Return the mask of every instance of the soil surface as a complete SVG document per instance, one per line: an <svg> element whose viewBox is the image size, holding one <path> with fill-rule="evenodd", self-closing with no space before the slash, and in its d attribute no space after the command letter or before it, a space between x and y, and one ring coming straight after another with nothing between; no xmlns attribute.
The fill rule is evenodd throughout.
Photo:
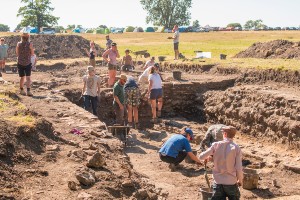
<svg viewBox="0 0 300 200"><path fill-rule="evenodd" d="M37 66L38 71L32 73L32 83L33 97L22 96L18 94L18 74L4 74L0 88L1 99L0 138L0 199L197 199L202 198L199 189L206 186L203 166L184 161L174 173L170 171L167 164L160 161L157 152L165 140L172 135L178 133L183 126L190 126L196 135L192 145L198 151L200 142L209 126L215 123L224 123L235 126L239 129L240 133L235 140L242 148L245 168L255 169L259 174L258 188L253 190L241 189L242 199L300 199L300 177L299 128L299 88L297 84L281 83L275 80L263 79L267 71L245 72L235 69L223 69L216 66L204 67L197 71L197 66L191 67L192 71L183 72L180 80L175 80L167 64L163 70L165 101L162 120L157 124L150 124L149 105L145 99L140 109L140 118L144 120L143 128L139 130L131 129L126 147L118 138L107 131L106 127L113 124L115 115L112 111L112 88L106 88L107 68L101 65L96 66L97 73L101 76L102 90L98 117L83 109L80 94L82 86L82 77L86 72L86 62L76 62L60 67L54 64L47 66ZM29 116L35 120L27 120L29 124L21 124L13 118ZM136 78L141 72L140 66L136 66L136 71L126 73ZM212 183L211 172L212 164L209 163L209 176ZM75 128L78 134L73 134L69 131ZM93 157L100 162L93 163ZM280 76L279 72L273 76ZM290 134L292 141L288 140Z"/></svg>
<svg viewBox="0 0 300 200"><path fill-rule="evenodd" d="M239 53L234 57L239 58L265 58L270 59L274 58L289 59L294 59L292 58L299 59L300 57L300 42L293 42L285 40L276 40L274 41L273 41L262 43L261 42L255 43L247 49L246 50Z"/></svg>

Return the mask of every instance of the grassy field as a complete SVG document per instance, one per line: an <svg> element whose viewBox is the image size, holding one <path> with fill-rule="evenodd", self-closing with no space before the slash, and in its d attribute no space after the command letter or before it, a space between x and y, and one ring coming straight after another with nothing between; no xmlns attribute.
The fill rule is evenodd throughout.
<svg viewBox="0 0 300 200"><path fill-rule="evenodd" d="M231 58L239 52L246 49L254 43L257 42L264 42L279 39L283 39L293 41L300 41L300 31L244 31L240 32L220 32L198 33L181 33L179 51L189 59L196 57L194 51L197 50L212 52L212 59L201 60L208 64L215 63L226 66L252 67L257 68L268 68L291 69L298 69L300 64L299 60L271 59L239 59ZM122 34L110 34L111 39L118 44L119 50L122 56L127 48L133 51L146 50L153 56L167 56L167 61L173 61L173 47L172 40L168 40L167 37L172 35L172 33L124 33ZM105 47L105 35L99 34L98 35L92 34L80 34L86 39L94 41L102 47ZM219 54L227 54L227 60L219 60ZM194 62L199 62L199 60L195 60Z"/></svg>

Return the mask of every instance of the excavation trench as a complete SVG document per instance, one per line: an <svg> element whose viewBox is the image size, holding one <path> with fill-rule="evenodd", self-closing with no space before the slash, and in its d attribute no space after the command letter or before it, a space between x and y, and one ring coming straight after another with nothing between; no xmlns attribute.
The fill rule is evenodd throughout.
<svg viewBox="0 0 300 200"><path fill-rule="evenodd" d="M163 101L163 107L162 114L163 118L183 117L187 119L192 121L204 123L207 121L204 109L204 100L204 94L208 91L212 91L217 90L223 91L230 87L234 86L235 79L229 79L220 81L212 82L194 82L190 83L170 82L164 84L163 89L164 96ZM98 108L98 118L102 121L109 125L113 125L115 117L112 104L113 100L113 93L112 89L102 89L100 97L100 102ZM139 117L141 125L145 128L149 128L153 127L153 124L149 123L151 116L151 107L148 101L142 99L139 108ZM81 107L82 107L83 103L83 99L79 97L81 97L81 89L75 90L65 90L64 93L67 98L72 102Z"/></svg>

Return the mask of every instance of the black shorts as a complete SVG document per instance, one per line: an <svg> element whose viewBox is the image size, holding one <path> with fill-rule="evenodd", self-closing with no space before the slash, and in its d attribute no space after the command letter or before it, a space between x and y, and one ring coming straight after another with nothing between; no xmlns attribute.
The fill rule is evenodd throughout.
<svg viewBox="0 0 300 200"><path fill-rule="evenodd" d="M17 65L18 69L19 77L30 76L31 76L31 74L32 64L30 63L29 65L25 66L23 66L19 64Z"/></svg>
<svg viewBox="0 0 300 200"><path fill-rule="evenodd" d="M174 44L174 50L178 50L179 46L179 42L175 43Z"/></svg>

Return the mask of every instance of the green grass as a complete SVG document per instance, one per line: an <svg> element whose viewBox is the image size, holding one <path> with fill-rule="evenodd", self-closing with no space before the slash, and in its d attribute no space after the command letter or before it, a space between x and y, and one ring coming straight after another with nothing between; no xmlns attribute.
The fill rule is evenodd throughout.
<svg viewBox="0 0 300 200"><path fill-rule="evenodd" d="M212 59L204 59L205 63L209 64L214 63L226 66L235 66L248 68L248 67L261 69L270 68L290 69L294 70L299 68L300 61L296 60L272 59L239 59L233 58L234 55L246 49L254 43L259 42L265 42L279 39L283 39L293 41L300 41L300 35L298 31L243 31L239 32L220 32L198 33L180 33L180 44L179 48L180 52L184 54L186 58L191 59L195 57L194 50L199 50L208 52L212 52ZM153 56L166 56L167 61L172 62L174 56L172 40L168 40L167 37L172 36L172 33L125 33L121 34L110 34L111 39L118 44L118 48L122 57L126 48L134 51L147 50ZM78 34L89 40L93 40L102 47L105 47L106 40L105 39L105 35L101 34ZM227 60L219 60L219 54L227 54ZM11 35L11 33L0 33L0 37L5 34ZM198 63L200 61L196 60L191 62ZM135 59L134 54L133 57Z"/></svg>
<svg viewBox="0 0 300 200"><path fill-rule="evenodd" d="M6 95L2 93L0 93L0 111L2 115L2 116L5 120L14 122L18 125L22 125L33 126L35 122L35 118L31 115L26 112L26 108L25 105L16 100L13 99Z"/></svg>

